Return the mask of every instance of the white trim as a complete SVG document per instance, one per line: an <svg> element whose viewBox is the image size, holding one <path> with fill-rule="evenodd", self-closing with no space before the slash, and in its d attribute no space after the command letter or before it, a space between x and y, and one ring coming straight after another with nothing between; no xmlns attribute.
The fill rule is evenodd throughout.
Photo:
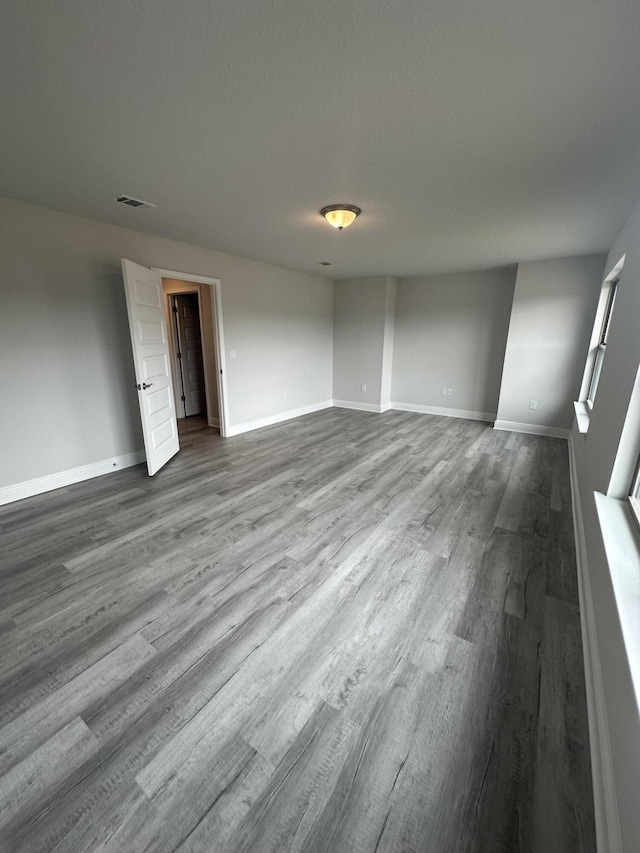
<svg viewBox="0 0 640 853"><path fill-rule="evenodd" d="M213 428L218 428L219 430L219 418L210 417L209 419L208 417L208 425Z"/></svg>
<svg viewBox="0 0 640 853"><path fill-rule="evenodd" d="M10 503L100 476L144 462L146 458L144 450L141 450L75 468L36 478L9 486L0 488L0 505Z"/></svg>
<svg viewBox="0 0 640 853"><path fill-rule="evenodd" d="M597 638L595 616L588 566L586 543L578 482L574 440L571 434L569 441L569 459L579 599L588 717L597 850L601 853L623 853L620 832L605 696Z"/></svg>
<svg viewBox="0 0 640 853"><path fill-rule="evenodd" d="M279 423L332 407L332 401L329 400L299 408L285 411L273 415L242 423L229 426L226 433L227 436L232 436Z"/></svg>
<svg viewBox="0 0 640 853"><path fill-rule="evenodd" d="M159 273L164 278L171 278L183 281L213 285L220 284L220 279L199 275L190 274L156 267L150 267Z"/></svg>
<svg viewBox="0 0 640 853"><path fill-rule="evenodd" d="M590 407L586 401L576 401L574 404L574 409L577 428L580 434L586 434L588 431L590 423Z"/></svg>
<svg viewBox="0 0 640 853"><path fill-rule="evenodd" d="M391 406L387 405L383 406L378 404L372 404L353 401L337 400L334 399L331 404L335 407L377 413L381 413L388 410Z"/></svg>
<svg viewBox="0 0 640 853"><path fill-rule="evenodd" d="M176 332L172 298L174 294L169 293L164 290L164 279L163 282L163 296L165 311L165 319L167 326L167 338L169 347L169 351L174 398L176 409L176 416L178 420L186 417L186 408L185 403L182 399L182 390L179 382L180 370L177 357L176 346ZM203 364L205 371L207 359L203 350ZM200 295L197 289L191 292L198 294L198 304L200 305Z"/></svg>
<svg viewBox="0 0 640 853"><path fill-rule="evenodd" d="M438 407L426 405L400 402L390 402L390 408L396 410L418 413L431 414L448 417L492 422L495 418L496 413L480 412L468 410L463 410L445 407Z"/></svg>
<svg viewBox="0 0 640 853"><path fill-rule="evenodd" d="M595 491L595 502L611 580L629 669L633 685L638 710L640 710L640 540L637 527L628 501L613 498Z"/></svg>
<svg viewBox="0 0 640 853"><path fill-rule="evenodd" d="M229 436L229 420L226 360L224 341L224 331L221 283L213 284L213 309L215 330L216 360L218 371L217 381L218 393L219 429L221 437Z"/></svg>
<svg viewBox="0 0 640 853"><path fill-rule="evenodd" d="M494 429L513 432L558 438L562 438L568 440L571 434L570 429L560 428L550 426L534 424L515 422L500 420L496 420L494 424Z"/></svg>
<svg viewBox="0 0 640 853"><path fill-rule="evenodd" d="M623 425L607 490L607 496L626 501L638 488L638 456L640 449L640 366L636 374ZM635 515L634 503L630 503Z"/></svg>

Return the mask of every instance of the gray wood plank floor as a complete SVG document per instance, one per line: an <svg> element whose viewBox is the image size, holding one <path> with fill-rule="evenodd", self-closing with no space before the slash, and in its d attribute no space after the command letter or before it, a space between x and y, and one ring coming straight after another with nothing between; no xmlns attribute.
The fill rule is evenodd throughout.
<svg viewBox="0 0 640 853"><path fill-rule="evenodd" d="M391 411L380 416L334 409L223 441L198 418L182 426L182 452L152 480L141 466L0 508L0 849L13 853L275 851L314 853L470 853L595 851L595 842L567 452L564 441L493 431L487 424Z"/></svg>

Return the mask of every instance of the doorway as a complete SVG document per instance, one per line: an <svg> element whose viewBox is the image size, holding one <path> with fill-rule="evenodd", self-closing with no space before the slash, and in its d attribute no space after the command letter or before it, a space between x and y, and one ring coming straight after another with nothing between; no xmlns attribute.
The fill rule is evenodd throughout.
<svg viewBox="0 0 640 853"><path fill-rule="evenodd" d="M174 382L176 389L175 399L178 419L207 413L200 314L199 297L197 291L188 293L174 294L169 296L173 321L172 331L177 361Z"/></svg>
<svg viewBox="0 0 640 853"><path fill-rule="evenodd" d="M224 342L220 280L216 279L143 266L127 259L121 259L126 302L142 430L148 472L151 477L164 466L180 449L175 398L183 396L175 393L173 386L179 371L171 369L172 355L175 363L177 349L172 334L172 313L167 292L183 293L195 291L198 295L198 313L208 426L217 428L222 438L228 434Z"/></svg>
<svg viewBox="0 0 640 853"><path fill-rule="evenodd" d="M218 280L157 268L162 278L162 284L170 363L177 417L181 420L199 414L206 417L209 426L218 430L223 437L226 433L226 393L224 369L224 352L220 284Z"/></svg>

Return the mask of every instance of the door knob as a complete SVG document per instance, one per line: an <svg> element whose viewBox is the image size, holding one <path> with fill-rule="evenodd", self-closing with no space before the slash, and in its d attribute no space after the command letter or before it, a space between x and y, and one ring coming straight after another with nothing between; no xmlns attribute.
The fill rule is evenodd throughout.
<svg viewBox="0 0 640 853"><path fill-rule="evenodd" d="M153 385L153 383L148 383L143 382L141 386L139 383L135 386L137 390L145 390Z"/></svg>

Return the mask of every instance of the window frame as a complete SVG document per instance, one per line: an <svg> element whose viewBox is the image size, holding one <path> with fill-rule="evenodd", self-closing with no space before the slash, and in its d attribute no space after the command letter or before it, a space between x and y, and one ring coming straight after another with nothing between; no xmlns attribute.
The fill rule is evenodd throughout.
<svg viewBox="0 0 640 853"><path fill-rule="evenodd" d="M639 457L634 473L629 491L628 501L636 524L640 531L640 459Z"/></svg>
<svg viewBox="0 0 640 853"><path fill-rule="evenodd" d="M590 354L592 360L585 400L586 405L591 412L593 410L607 345L611 320L620 282L620 273L610 281L605 280L602 291L607 290L606 300L603 317L596 345L592 350Z"/></svg>
<svg viewBox="0 0 640 853"><path fill-rule="evenodd" d="M588 349L578 399L574 404L576 428L581 435L588 433L606 350L614 306L626 258L624 253L602 280Z"/></svg>

